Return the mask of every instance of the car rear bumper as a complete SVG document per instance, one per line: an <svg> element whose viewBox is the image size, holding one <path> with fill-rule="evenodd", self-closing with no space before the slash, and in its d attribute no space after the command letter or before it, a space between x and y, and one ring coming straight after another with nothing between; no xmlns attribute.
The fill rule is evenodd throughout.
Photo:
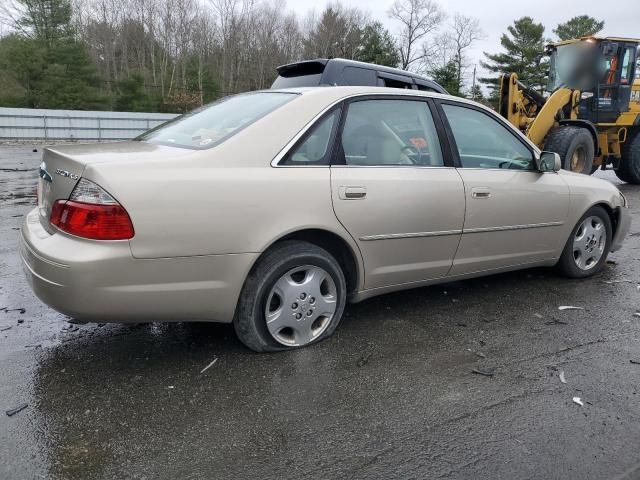
<svg viewBox="0 0 640 480"><path fill-rule="evenodd" d="M98 241L86 240L61 233L50 234L40 224L37 208L27 215L22 226L20 249L25 274L35 294L45 303L61 313L86 321L112 322L173 321L209 321L232 322L238 298L245 278L258 255L253 253L148 259L134 259L128 241Z"/></svg>
<svg viewBox="0 0 640 480"><path fill-rule="evenodd" d="M611 247L611 251L614 252L620 249L624 240L629 232L631 223L631 216L629 208L625 207L618 207L618 220L615 233L612 242Z"/></svg>

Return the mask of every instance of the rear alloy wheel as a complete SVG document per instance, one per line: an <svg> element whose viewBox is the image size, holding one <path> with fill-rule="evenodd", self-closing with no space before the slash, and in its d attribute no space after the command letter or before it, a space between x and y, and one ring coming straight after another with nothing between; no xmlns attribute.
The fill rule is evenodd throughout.
<svg viewBox="0 0 640 480"><path fill-rule="evenodd" d="M335 314L337 306L337 291L335 283L330 274L321 267L310 265L293 268L278 279L269 292L265 307L265 316L267 328L274 339L281 344L287 346L302 346L310 343L319 338L331 322Z"/></svg>
<svg viewBox="0 0 640 480"><path fill-rule="evenodd" d="M590 132L584 128L572 126L560 126L551 130L545 141L544 149L551 152L555 152L559 154L562 160L562 168L573 172L591 175L592 171L595 148L593 138Z"/></svg>
<svg viewBox="0 0 640 480"><path fill-rule="evenodd" d="M612 226L610 217L602 207L597 206L591 208L578 222L566 244L562 255L557 265L560 271L567 276L574 278L582 278L590 276L598 272L604 264L609 251L612 237Z"/></svg>
<svg viewBox="0 0 640 480"><path fill-rule="evenodd" d="M285 241L273 247L261 257L247 279L240 298L234 325L239 339L250 349L260 352L277 351L309 345L325 339L335 331L341 319L346 302L346 282L339 264L327 251L311 243L298 241Z"/></svg>
<svg viewBox="0 0 640 480"><path fill-rule="evenodd" d="M619 179L625 182L635 184L640 184L640 131L636 131L632 137L622 144L622 156L619 168L615 172Z"/></svg>

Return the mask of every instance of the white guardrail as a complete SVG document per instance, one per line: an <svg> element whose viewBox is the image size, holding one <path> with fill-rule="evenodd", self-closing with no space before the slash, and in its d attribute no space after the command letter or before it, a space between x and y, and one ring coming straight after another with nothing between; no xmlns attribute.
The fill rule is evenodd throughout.
<svg viewBox="0 0 640 480"><path fill-rule="evenodd" d="M133 138L177 116L176 114L156 113L91 111L40 109L8 108L0 107L0 140L78 140L108 141L128 139Z"/></svg>

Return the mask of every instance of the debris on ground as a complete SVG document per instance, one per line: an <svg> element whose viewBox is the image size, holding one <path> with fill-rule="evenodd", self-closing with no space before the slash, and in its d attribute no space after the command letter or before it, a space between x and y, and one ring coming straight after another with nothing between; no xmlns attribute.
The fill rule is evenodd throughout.
<svg viewBox="0 0 640 480"><path fill-rule="evenodd" d="M634 281L626 279L621 279L619 280L614 280L606 281L602 281L602 283L609 285L611 285L623 283L635 283Z"/></svg>
<svg viewBox="0 0 640 480"><path fill-rule="evenodd" d="M15 415L28 407L28 406L27 402L9 410L6 410L6 415L10 417Z"/></svg>
<svg viewBox="0 0 640 480"><path fill-rule="evenodd" d="M62 328L62 331L66 333L70 333L75 332L79 330L79 327L75 325L69 325Z"/></svg>
<svg viewBox="0 0 640 480"><path fill-rule="evenodd" d="M30 345L25 345L25 348L42 348L42 344L28 344Z"/></svg>
<svg viewBox="0 0 640 480"><path fill-rule="evenodd" d="M557 319L553 319L553 320L545 322L545 325L568 325L568 323Z"/></svg>
<svg viewBox="0 0 640 480"><path fill-rule="evenodd" d="M491 377L494 376L495 372L495 368L474 368L471 372L479 375Z"/></svg>
<svg viewBox="0 0 640 480"><path fill-rule="evenodd" d="M6 306L1 308L0 307L0 311L4 311L6 313L14 312L18 312L20 314L25 314L26 310L26 309L21 307L17 308L10 308Z"/></svg>
<svg viewBox="0 0 640 480"><path fill-rule="evenodd" d="M636 312L632 315L635 317L640 317L640 312Z"/></svg>
<svg viewBox="0 0 640 480"><path fill-rule="evenodd" d="M200 371L200 374L204 373L207 370L211 367L217 362L218 358L216 356L216 358Z"/></svg>
<svg viewBox="0 0 640 480"><path fill-rule="evenodd" d="M475 355L481 358L486 358L486 355L480 352L475 352Z"/></svg>
<svg viewBox="0 0 640 480"><path fill-rule="evenodd" d="M533 315L537 318L541 319L544 318L543 315L542 315L538 313L534 313Z"/></svg>
<svg viewBox="0 0 640 480"><path fill-rule="evenodd" d="M369 353L362 356L357 360L356 364L358 367L362 367L368 363L370 358L372 354L370 353Z"/></svg>
<svg viewBox="0 0 640 480"><path fill-rule="evenodd" d="M559 376L559 380L560 378L561 383L566 384L567 382L565 378L565 376L564 371L560 371Z"/></svg>
<svg viewBox="0 0 640 480"><path fill-rule="evenodd" d="M584 307L572 306L560 306L559 305L558 310L562 311L567 310L585 310Z"/></svg>
<svg viewBox="0 0 640 480"><path fill-rule="evenodd" d="M640 360L630 359L630 363L638 365L640 365Z"/></svg>
<svg viewBox="0 0 640 480"><path fill-rule="evenodd" d="M0 328L0 332L8 330L12 328L12 326L1 326Z"/></svg>
<svg viewBox="0 0 640 480"><path fill-rule="evenodd" d="M18 318L17 323L20 324L24 323L24 319L19 319Z"/></svg>
<svg viewBox="0 0 640 480"><path fill-rule="evenodd" d="M573 402L581 406L584 406L584 404L581 399L580 397L573 397Z"/></svg>

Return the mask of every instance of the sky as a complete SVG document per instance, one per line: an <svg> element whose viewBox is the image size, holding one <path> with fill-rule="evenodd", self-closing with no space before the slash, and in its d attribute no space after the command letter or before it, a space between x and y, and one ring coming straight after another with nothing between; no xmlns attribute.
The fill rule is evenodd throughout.
<svg viewBox="0 0 640 480"><path fill-rule="evenodd" d="M549 38L554 38L553 30L558 24L578 15L586 14L605 21L605 28L601 34L615 36L640 37L640 0L518 0L438 0L440 4L450 17L457 12L478 18L486 38L478 43L469 52L470 63L476 63L484 58L483 51L494 53L500 51L500 37L514 20L523 16L532 16L536 22L546 25L545 35ZM340 0L344 6L357 7L369 12L372 18L382 21L393 34L398 27L385 14L393 0ZM302 14L313 8L317 11L322 10L326 4L331 2L327 0L287 0L287 8ZM478 75L482 73L478 64Z"/></svg>

